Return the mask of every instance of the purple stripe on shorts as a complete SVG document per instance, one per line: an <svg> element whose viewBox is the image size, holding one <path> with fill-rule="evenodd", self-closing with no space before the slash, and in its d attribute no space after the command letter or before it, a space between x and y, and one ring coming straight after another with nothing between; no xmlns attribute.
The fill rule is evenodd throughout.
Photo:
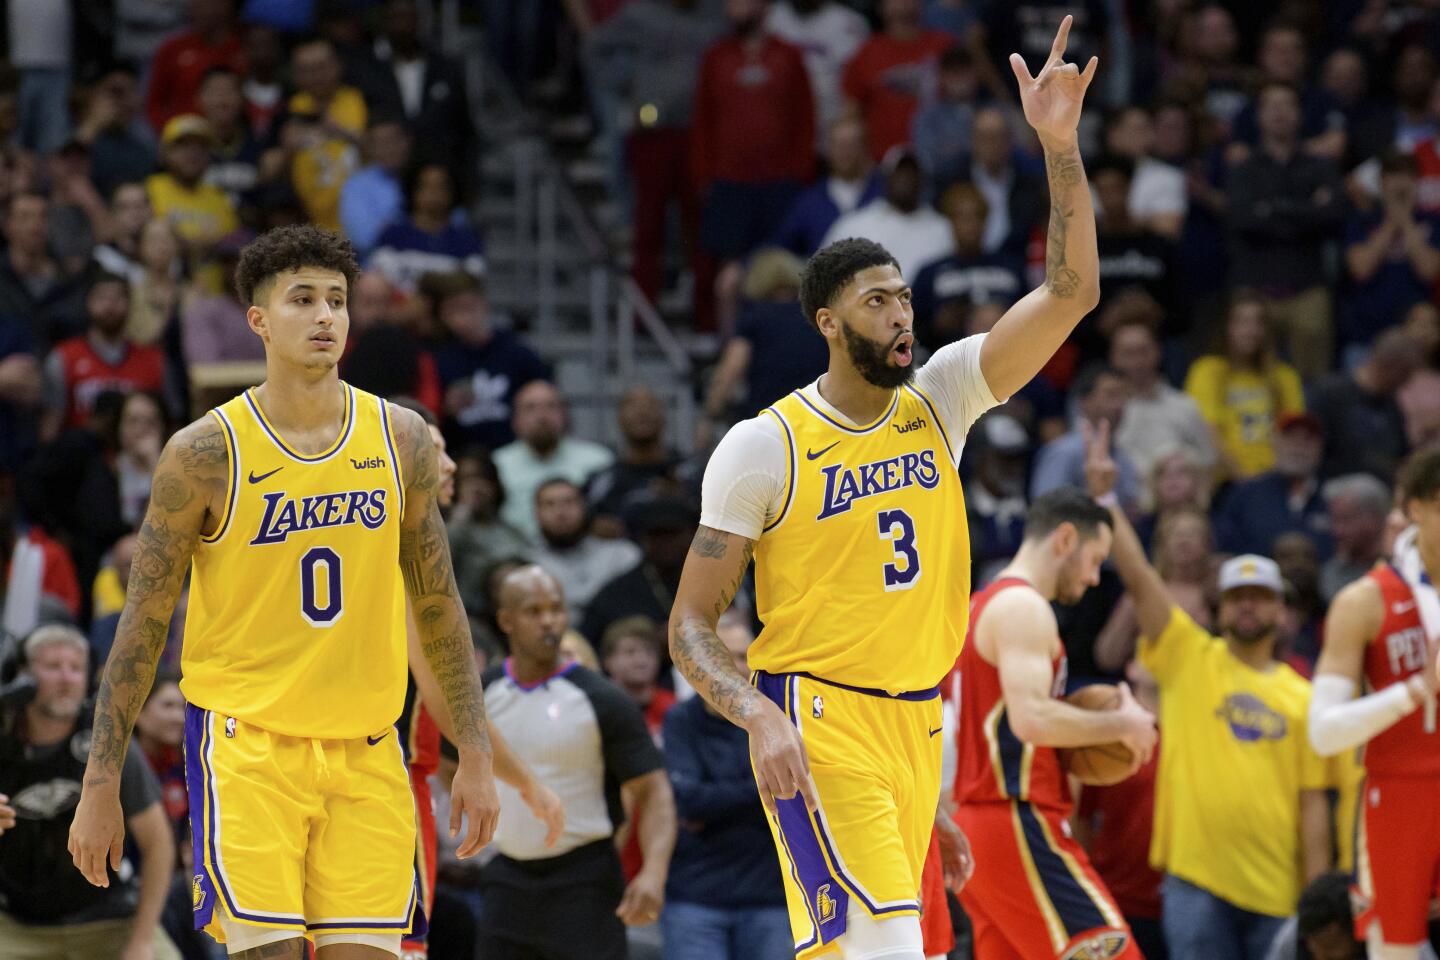
<svg viewBox="0 0 1440 960"><path fill-rule="evenodd" d="M184 757L192 839L192 861L195 872L192 878L191 894L195 929L202 929L210 923L216 898L216 890L206 867L204 853L207 836L205 809L208 794L202 765L205 733L205 711L187 703L185 714Z"/></svg>

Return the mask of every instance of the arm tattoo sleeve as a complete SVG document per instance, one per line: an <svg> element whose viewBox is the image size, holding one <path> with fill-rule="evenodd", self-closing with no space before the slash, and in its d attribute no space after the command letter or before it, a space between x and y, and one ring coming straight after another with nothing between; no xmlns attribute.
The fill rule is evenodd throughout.
<svg viewBox="0 0 1440 960"><path fill-rule="evenodd" d="M487 722L478 672L475 664L469 623L455 583L447 537L437 497L439 487L438 456L426 426L415 413L394 407L391 414L399 430L407 461L406 510L400 533L399 564L404 585L411 602L422 649L444 696L460 746L489 750Z"/></svg>
<svg viewBox="0 0 1440 960"><path fill-rule="evenodd" d="M1057 154L1046 153L1045 159L1051 197L1051 205L1046 250L1046 285L1055 297L1065 299L1074 297L1080 286L1081 278L1077 271L1067 265L1067 237L1071 221L1075 214L1075 203L1091 201L1087 190L1082 195L1075 189L1084 183L1083 168L1078 147L1071 147Z"/></svg>
<svg viewBox="0 0 1440 960"><path fill-rule="evenodd" d="M708 618L691 614L678 618L672 627L671 652L676 666L699 693L726 718L740 726L753 715L758 707L759 695L747 678L735 665L730 653L718 637L714 625L733 600L753 556L753 541L746 539L733 578L717 597ZM692 543L691 552L706 559L723 559L730 550L726 536L702 526Z"/></svg>

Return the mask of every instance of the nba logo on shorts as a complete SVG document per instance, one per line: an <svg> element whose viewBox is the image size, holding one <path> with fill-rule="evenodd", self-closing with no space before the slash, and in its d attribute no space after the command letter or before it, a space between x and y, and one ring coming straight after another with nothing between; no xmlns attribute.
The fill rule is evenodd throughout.
<svg viewBox="0 0 1440 960"><path fill-rule="evenodd" d="M225 734L227 738L234 738L235 734L236 722L235 718L231 717L226 719L225 728Z"/></svg>
<svg viewBox="0 0 1440 960"><path fill-rule="evenodd" d="M824 707L822 697L818 695L812 697L812 714L814 718L819 719L823 716L823 711Z"/></svg>
<svg viewBox="0 0 1440 960"><path fill-rule="evenodd" d="M831 885L827 884L820 885L816 892L816 913L822 925L835 917L836 909L835 901L827 895Z"/></svg>

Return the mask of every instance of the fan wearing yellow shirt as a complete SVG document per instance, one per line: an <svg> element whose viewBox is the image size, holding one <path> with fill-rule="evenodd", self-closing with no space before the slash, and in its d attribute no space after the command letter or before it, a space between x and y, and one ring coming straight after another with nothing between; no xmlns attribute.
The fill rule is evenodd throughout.
<svg viewBox="0 0 1440 960"><path fill-rule="evenodd" d="M204 118L193 114L184 114L171 119L162 130L161 146L164 171L147 177L145 187L155 214L169 221L176 234L185 245L193 263L199 263L218 239L236 230L240 223L227 193L203 179L210 162L210 153L214 140L212 128ZM211 293L220 293L220 275L217 267L213 273L199 278Z"/></svg>
<svg viewBox="0 0 1440 960"><path fill-rule="evenodd" d="M185 754L193 839L195 922L237 955L299 960L312 940L319 960L376 960L400 955L401 937L426 929L415 873L416 812L395 723L406 697L407 603L426 659L443 696L460 755L452 793L452 835L469 818L459 856L474 855L492 836L499 812L482 696L466 615L456 589L442 517L437 449L419 415L341 382L337 369L348 331L347 297L358 269L348 241L309 225L272 230L243 250L235 276L249 327L265 343L266 380L175 434L160 455L114 642L97 694L93 741L68 847L87 880L106 886L124 848L118 776L186 575L191 576L180 682L187 704Z"/></svg>
<svg viewBox="0 0 1440 960"><path fill-rule="evenodd" d="M329 40L317 39L297 45L291 56L292 73L298 92L290 99L290 114L305 127L301 137L304 142L292 160L291 173L293 185L312 223L330 230L340 230L339 199L345 181L359 166L359 139L366 128L368 115L366 103L359 89L341 83L343 68L339 57Z"/></svg>
<svg viewBox="0 0 1440 960"><path fill-rule="evenodd" d="M1115 530L1112 558L1134 605L1141 636L1137 660L1155 676L1160 692L1160 724L1165 740L1158 772L1150 861L1164 874L1164 930L1171 960L1264 960L1279 928L1294 911L1303 885L1331 868L1332 837L1327 792L1333 771L1312 749L1307 733L1310 683L1274 656L1284 588L1278 566L1269 558L1248 554L1228 560L1220 569L1219 637L1202 628L1171 600L1163 580L1150 564L1113 491L1117 470L1109 452L1108 429L1102 426L1087 438L1086 476L1090 494L1109 506Z"/></svg>

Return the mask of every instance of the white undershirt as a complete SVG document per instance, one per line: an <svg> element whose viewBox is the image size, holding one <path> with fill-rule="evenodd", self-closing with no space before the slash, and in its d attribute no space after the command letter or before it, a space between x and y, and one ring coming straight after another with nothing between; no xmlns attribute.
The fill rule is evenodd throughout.
<svg viewBox="0 0 1440 960"><path fill-rule="evenodd" d="M785 441L774 418L763 414L736 424L723 437L709 460L703 479L701 524L757 541L767 522L782 510L788 471ZM976 419L998 403L980 369L980 353L985 334L978 334L940 348L916 373L914 384L930 397L951 440L957 465L967 432ZM819 393L818 380L801 389L806 398L832 418L852 426L860 426L828 403Z"/></svg>

